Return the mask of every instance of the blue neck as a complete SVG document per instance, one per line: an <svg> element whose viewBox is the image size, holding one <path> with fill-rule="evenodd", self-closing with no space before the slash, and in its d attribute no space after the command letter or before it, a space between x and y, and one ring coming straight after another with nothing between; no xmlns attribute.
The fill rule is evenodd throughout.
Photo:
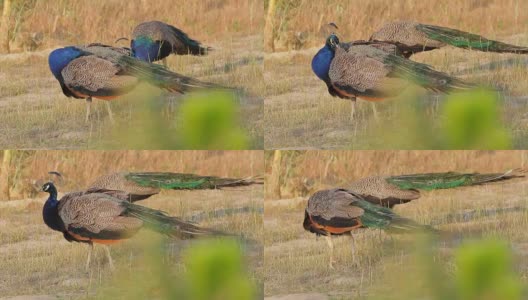
<svg viewBox="0 0 528 300"><path fill-rule="evenodd" d="M58 231L64 231L64 225L58 213L58 206L59 202L57 199L57 191L55 187L51 186L48 192L50 195L45 204L43 208L43 218L46 225L52 229Z"/></svg>
<svg viewBox="0 0 528 300"><path fill-rule="evenodd" d="M62 78L62 74L61 73L64 68L73 60L83 55L84 55L82 51L75 47L71 46L68 47L57 49L50 53L48 60L49 65L50 69L53 74L57 79Z"/></svg>
<svg viewBox="0 0 528 300"><path fill-rule="evenodd" d="M311 64L313 72L317 75L317 77L326 82L329 82L329 74L330 65L335 55L334 50L330 46L326 45L320 49L314 57Z"/></svg>
<svg viewBox="0 0 528 300"><path fill-rule="evenodd" d="M160 49L160 45L151 39L147 37L140 36L134 40L132 40L131 45L132 55L136 58L143 61L150 62L157 61L159 56Z"/></svg>

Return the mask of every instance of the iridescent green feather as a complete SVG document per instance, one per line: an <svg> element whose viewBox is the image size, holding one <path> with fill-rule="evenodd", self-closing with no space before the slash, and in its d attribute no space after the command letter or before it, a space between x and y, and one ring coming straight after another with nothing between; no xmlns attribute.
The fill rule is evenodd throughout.
<svg viewBox="0 0 528 300"><path fill-rule="evenodd" d="M445 43L446 44L461 48L467 48L481 51L514 53L527 54L528 52L528 47L522 47L488 39L482 36L454 29L430 25L419 24L415 27L426 34L428 38Z"/></svg>
<svg viewBox="0 0 528 300"><path fill-rule="evenodd" d="M412 61L408 59L395 55L389 54L390 55L385 55L383 63L388 66L392 66L393 73L400 77L403 77L419 85L432 90L448 93L452 90L464 90L473 88L476 86L473 84L434 70L428 65Z"/></svg>
<svg viewBox="0 0 528 300"><path fill-rule="evenodd" d="M140 186L161 188L164 189L181 189L185 190L200 189L213 189L226 186L247 185L251 183L243 180L236 179L222 178L210 176L201 176L192 174L176 173L162 173L154 172L150 173L130 173L124 176L126 179L132 181Z"/></svg>
<svg viewBox="0 0 528 300"><path fill-rule="evenodd" d="M411 189L422 190L427 190L446 189L479 184L487 182L502 180L518 176L509 172L503 173L492 173L488 174L470 173L465 173L447 172L445 173L413 174L409 175L394 176L387 178L387 182L391 183L401 189L407 190Z"/></svg>
<svg viewBox="0 0 528 300"><path fill-rule="evenodd" d="M359 217L363 226L368 228L391 229L395 231L423 230L428 231L433 230L428 226L419 224L410 219L404 218L394 213L392 209L373 204L363 200L358 200L353 203L364 210L364 214Z"/></svg>

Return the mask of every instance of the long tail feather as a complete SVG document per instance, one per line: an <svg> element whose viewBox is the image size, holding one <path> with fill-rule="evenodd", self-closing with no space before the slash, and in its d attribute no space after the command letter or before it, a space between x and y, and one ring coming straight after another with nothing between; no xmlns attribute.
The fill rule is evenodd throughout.
<svg viewBox="0 0 528 300"><path fill-rule="evenodd" d="M385 63L394 66L394 73L396 76L406 78L414 82L423 87L433 91L447 93L454 90L465 90L477 87L477 85L462 80L434 70L426 64L418 63L396 55L388 55L385 59Z"/></svg>
<svg viewBox="0 0 528 300"><path fill-rule="evenodd" d="M124 65L128 69L133 71L137 76L146 81L161 88L163 88L172 92L185 93L193 90L210 89L225 89L232 90L233 88L226 87L213 83L205 82L170 71L161 66L137 60L131 57L126 56L122 56L119 61L119 63Z"/></svg>
<svg viewBox="0 0 528 300"><path fill-rule="evenodd" d="M362 225L368 228L378 228L387 230L398 233L411 232L428 232L432 233L437 231L429 226L420 224L408 218L403 217L395 213L392 209L376 205L363 200L355 202L364 210L364 214L360 218Z"/></svg>
<svg viewBox="0 0 528 300"><path fill-rule="evenodd" d="M178 218L169 216L161 211L134 204L127 202L123 202L123 204L127 209L126 213L140 219L145 223L146 227L150 229L174 238L184 239L188 239L203 236L232 236L232 235L216 230L198 226L190 222L186 222Z"/></svg>
<svg viewBox="0 0 528 300"><path fill-rule="evenodd" d="M456 47L481 51L491 52L506 53L528 54L528 47L519 46L503 43L498 41L490 40L482 36L454 29L430 25L418 24L417 29L425 33L430 38Z"/></svg>
<svg viewBox="0 0 528 300"><path fill-rule="evenodd" d="M393 184L402 189L410 189L429 190L454 188L462 186L475 185L496 181L505 180L518 177L524 177L527 170L518 168L510 170L504 173L489 173L485 174L475 173L460 173L454 172L438 173L416 174L393 176L387 179L389 183Z"/></svg>
<svg viewBox="0 0 528 300"><path fill-rule="evenodd" d="M179 173L161 172L145 172L141 173L129 173L125 176L127 180L130 180L142 186L153 187L167 189L181 189L185 190L200 189L220 189L226 187L247 186L255 184L263 184L263 176L258 176L250 177L243 179L224 178L211 176L203 176L192 174Z"/></svg>
<svg viewBox="0 0 528 300"><path fill-rule="evenodd" d="M192 55L203 56L209 54L207 53L213 50L213 48L207 46L203 46L200 42L195 40L191 38L186 34L174 26L168 25L173 34L183 40L188 49L190 54Z"/></svg>

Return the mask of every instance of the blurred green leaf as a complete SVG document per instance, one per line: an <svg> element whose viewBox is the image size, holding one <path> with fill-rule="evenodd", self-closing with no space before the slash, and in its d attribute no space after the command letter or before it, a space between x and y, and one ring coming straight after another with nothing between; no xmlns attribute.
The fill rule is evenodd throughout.
<svg viewBox="0 0 528 300"><path fill-rule="evenodd" d="M446 242L443 238L436 240L430 236L416 237L414 247L408 248L406 254L402 257L398 255L386 257L381 263L386 271L380 281L369 292L369 299L426 299L449 300L477 300L522 299L523 293L526 287L518 273L514 269L512 254L507 243L495 240L483 240L467 242L456 248L453 255L445 256L445 250L440 246ZM399 248L405 245L398 245L397 250Z"/></svg>
<svg viewBox="0 0 528 300"><path fill-rule="evenodd" d="M181 125L178 130L178 134L181 138L181 143L184 148L197 149L245 149L248 144L248 139L242 130L237 125L236 107L232 95L226 92L215 92L213 93L203 93L192 95L180 108L179 118L181 119Z"/></svg>
<svg viewBox="0 0 528 300"><path fill-rule="evenodd" d="M191 245L175 257L173 251L181 246L174 247L168 244L168 240L156 234L149 233L144 235L135 255L130 254L129 265L125 266L126 260L120 263L116 272L109 274L110 276L98 290L96 295L88 299L167 299L210 300L231 299L250 300L257 299L257 286L247 270L243 254L237 241L228 239L202 240L192 240ZM182 245L186 241L176 241Z"/></svg>
<svg viewBox="0 0 528 300"><path fill-rule="evenodd" d="M191 94L168 100L160 91L146 86L137 89L131 100L135 102L133 111L129 112L129 120L120 120L110 133L112 144L108 145L98 145L102 148L114 147L120 149L216 149L220 150L239 149L251 149L250 140L246 132L239 124L239 111L235 96L230 92L211 91Z"/></svg>
<svg viewBox="0 0 528 300"><path fill-rule="evenodd" d="M443 106L443 115L445 119L443 123L443 135L445 138L445 148L454 149L507 149L511 148L511 137L500 121L499 108L497 104L497 94L493 92L480 89L472 91L450 95Z"/></svg>
<svg viewBox="0 0 528 300"><path fill-rule="evenodd" d="M238 299L243 300L256 299L255 288L253 283L249 280L245 271L239 247L234 241L210 241L210 242L197 245L184 254L184 260L188 269L187 283L188 291L187 295L189 299L197 300L222 299Z"/></svg>
<svg viewBox="0 0 528 300"><path fill-rule="evenodd" d="M496 241L487 240L469 243L458 249L456 256L456 263L458 268L456 272L456 281L460 299L470 300L475 299L509 299L513 300L522 298L522 283L514 271L510 250L505 243Z"/></svg>
<svg viewBox="0 0 528 300"><path fill-rule="evenodd" d="M394 118L374 124L369 124L372 129L368 131L365 137L358 139L358 145L353 145L354 148L407 149L512 149L512 132L505 127L501 119L497 93L488 90L478 89L465 92L452 94L439 101L439 108L436 112L436 105L431 105L431 100L415 91L406 92L398 98L390 100L396 107L397 111ZM364 143L368 146L362 146L360 142Z"/></svg>

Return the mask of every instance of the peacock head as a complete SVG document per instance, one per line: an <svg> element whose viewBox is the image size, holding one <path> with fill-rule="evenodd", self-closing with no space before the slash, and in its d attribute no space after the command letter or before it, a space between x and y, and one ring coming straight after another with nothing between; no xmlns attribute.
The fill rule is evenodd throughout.
<svg viewBox="0 0 528 300"><path fill-rule="evenodd" d="M42 187L42 191L51 194L57 193L57 191L53 183L51 182L46 182Z"/></svg>
<svg viewBox="0 0 528 300"><path fill-rule="evenodd" d="M326 46L334 50L336 49L337 45L339 45L339 38L333 33L327 38L326 42Z"/></svg>
<svg viewBox="0 0 528 300"><path fill-rule="evenodd" d="M54 76L58 79L62 77L61 73L64 68L73 60L83 55L83 52L79 49L72 46L63 48L57 49L51 52L48 59L50 69Z"/></svg>
<svg viewBox="0 0 528 300"><path fill-rule="evenodd" d="M152 38L145 36L139 36L131 41L132 56L138 59L143 61L150 62L156 61L159 55L159 46Z"/></svg>

